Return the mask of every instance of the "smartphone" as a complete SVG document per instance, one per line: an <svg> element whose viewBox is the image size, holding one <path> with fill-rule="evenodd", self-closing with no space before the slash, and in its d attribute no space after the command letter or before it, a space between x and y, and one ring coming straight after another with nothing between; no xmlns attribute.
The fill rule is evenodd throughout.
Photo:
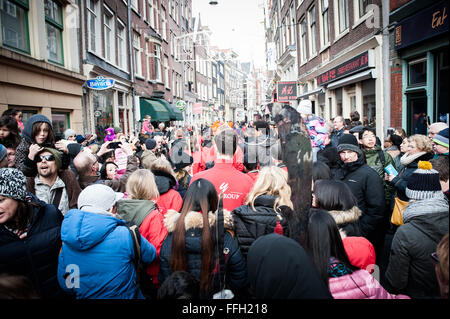
<svg viewBox="0 0 450 319"><path fill-rule="evenodd" d="M111 142L110 145L109 143L107 148L110 149L115 149L119 148L119 145L123 144L120 142Z"/></svg>
<svg viewBox="0 0 450 319"><path fill-rule="evenodd" d="M389 164L388 166L384 168L385 171L388 175L392 175L397 176L398 174L397 170L396 170L392 164Z"/></svg>

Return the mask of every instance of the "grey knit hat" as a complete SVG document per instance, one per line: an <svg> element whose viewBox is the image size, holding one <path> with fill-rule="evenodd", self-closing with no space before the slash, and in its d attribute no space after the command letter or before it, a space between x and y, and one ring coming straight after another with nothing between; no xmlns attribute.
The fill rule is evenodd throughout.
<svg viewBox="0 0 450 319"><path fill-rule="evenodd" d="M26 201L26 179L23 173L19 170L15 168L0 168L0 195L17 200Z"/></svg>
<svg viewBox="0 0 450 319"><path fill-rule="evenodd" d="M108 186L101 184L92 184L84 189L79 195L77 203L78 209L84 211L93 213L109 215L108 211L115 205L117 201L123 198L124 194L115 192L113 189Z"/></svg>

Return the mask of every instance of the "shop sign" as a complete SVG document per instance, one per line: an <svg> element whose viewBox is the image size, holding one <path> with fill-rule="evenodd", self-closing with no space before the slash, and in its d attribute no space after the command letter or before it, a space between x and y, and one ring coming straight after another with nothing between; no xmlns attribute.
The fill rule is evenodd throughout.
<svg viewBox="0 0 450 319"><path fill-rule="evenodd" d="M297 98L297 82L293 81L289 82L278 82L277 89L277 100L281 102L283 101L296 100Z"/></svg>
<svg viewBox="0 0 450 319"><path fill-rule="evenodd" d="M330 82L346 76L366 68L374 66L372 55L373 55L373 51L367 51L362 53L347 61L323 73L317 77L317 86L323 85Z"/></svg>
<svg viewBox="0 0 450 319"><path fill-rule="evenodd" d="M176 105L180 111L184 111L186 107L186 102L182 100L180 100L176 102Z"/></svg>
<svg viewBox="0 0 450 319"><path fill-rule="evenodd" d="M113 79L107 79L102 76L99 76L95 79L90 79L86 81L86 84L88 88L95 90L105 90L113 87L115 82L115 80Z"/></svg>
<svg viewBox="0 0 450 319"><path fill-rule="evenodd" d="M448 5L448 1L441 1L441 2L427 9L423 10L416 14L407 18L396 25L394 31L394 46L395 50L398 50L449 31Z"/></svg>

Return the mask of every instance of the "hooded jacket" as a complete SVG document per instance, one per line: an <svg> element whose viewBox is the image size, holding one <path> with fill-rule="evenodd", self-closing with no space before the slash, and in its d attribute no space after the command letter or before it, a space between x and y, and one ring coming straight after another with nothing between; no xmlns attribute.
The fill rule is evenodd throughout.
<svg viewBox="0 0 450 319"><path fill-rule="evenodd" d="M254 211L250 205L244 205L237 208L232 212L235 234L239 244L242 253L244 257L247 257L248 249L255 240L260 237L274 232L275 228L279 222L282 228L283 235L288 236L289 234L287 220L275 212L273 208L276 197L267 195L260 195L255 200L254 204L256 211ZM292 215L294 213L287 207L291 212Z"/></svg>
<svg viewBox="0 0 450 319"><path fill-rule="evenodd" d="M431 253L435 252L437 245L445 234L449 232L449 207L448 202L443 194L439 193L440 194L431 199L415 201L411 201L406 208L403 215L404 224L398 228L393 239L391 250L390 261L386 273L386 278L387 282L392 288L394 292L399 292L404 293L414 298L421 298L440 297L440 292L434 269L430 259Z"/></svg>
<svg viewBox="0 0 450 319"><path fill-rule="evenodd" d="M181 195L174 189L177 185L177 181L174 176L170 174L163 171L157 170L151 170L155 177L155 180L160 196L156 204L165 212L171 209L180 212L183 202Z"/></svg>
<svg viewBox="0 0 450 319"><path fill-rule="evenodd" d="M276 234L268 234L257 239L251 246L248 252L247 263L248 268L251 294L253 298L258 299L333 299L327 287L320 277L319 273L305 251L299 243L290 238Z"/></svg>
<svg viewBox="0 0 450 319"><path fill-rule="evenodd" d="M245 261L239 249L237 242L227 230L232 230L232 220L230 211L224 210L224 225L225 229L224 240L224 253L227 252L225 266L225 277L228 285L233 291L243 289L247 284L247 274ZM185 220L185 249L187 257L189 272L198 279L200 278L201 259L202 251L201 245L203 228L203 218L201 213L192 211L187 213ZM175 231L177 222L180 214L170 210L165 216L164 222L169 233L162 246L160 254L160 268L159 281L162 282L172 273L170 265L173 233ZM214 277L213 281L214 285L212 294L220 290L219 277L215 271L213 271ZM209 212L209 223L211 228L216 224L215 215ZM212 232L212 238L216 237Z"/></svg>
<svg viewBox="0 0 450 319"><path fill-rule="evenodd" d="M53 129L52 124L48 118L43 115L39 114L34 114L26 123L26 125L22 133L23 138L16 150L15 161L15 167L22 171L26 177L33 177L37 174L37 170L36 163L28 158L29 148L32 144L36 143L32 134L33 126L36 123L40 122L44 122L49 125L51 130ZM54 144L44 144L39 146L55 148Z"/></svg>
<svg viewBox="0 0 450 319"><path fill-rule="evenodd" d="M359 219L359 224L362 236L365 237L375 245L382 235L380 232L388 221L385 215L385 200L383 182L380 178L377 172L364 163L364 158L362 154L358 154L357 161L350 163L344 163L339 159L340 168L335 173L334 179L342 181L347 184L357 199L358 207L362 212L362 215Z"/></svg>
<svg viewBox="0 0 450 319"><path fill-rule="evenodd" d="M350 209L341 211L333 210L329 211L330 214L334 219L339 229L340 234L342 239L348 236L361 236L359 224L359 220L362 215L362 211L356 206L355 206Z"/></svg>
<svg viewBox="0 0 450 319"><path fill-rule="evenodd" d="M135 257L133 242L130 232L126 225L125 221L112 216L112 214L99 214L73 209L66 214L61 228L61 238L63 242L62 250L59 256L58 271L58 280L62 289L76 296L77 299L129 299L134 298L136 290L136 273L133 261ZM156 258L156 249L141 235L141 254L143 264L149 264ZM79 274L79 280L67 285L75 264ZM138 298L142 299L144 295L139 291Z"/></svg>
<svg viewBox="0 0 450 319"><path fill-rule="evenodd" d="M390 164L395 167L394 160L388 152L382 150L380 146L376 145L374 149L370 150L362 149L362 152L365 154L367 165L374 169L378 174L382 180L384 185L385 195L386 201L389 203L395 191L394 187L388 183L385 179L385 173L384 168ZM380 160L381 155L384 159L384 164L381 159Z"/></svg>
<svg viewBox="0 0 450 319"><path fill-rule="evenodd" d="M159 255L162 244L168 233L164 223L164 218L162 213L158 209L157 205L152 201L147 200L125 199L117 202L117 213L120 218L124 219L127 223L137 225L142 236L144 237L155 247L157 256L155 260L147 267L146 271L152 278L153 284L158 285L159 259Z"/></svg>
<svg viewBox="0 0 450 319"><path fill-rule="evenodd" d="M26 276L31 282L34 288L41 298L60 298L64 296L63 291L59 287L56 275L57 274L58 256L61 246L61 237L60 233L63 214L52 205L48 205L38 199L33 194L28 194L37 205L34 209L31 223L28 230L26 239L21 239L4 225L0 225L0 273L8 273Z"/></svg>

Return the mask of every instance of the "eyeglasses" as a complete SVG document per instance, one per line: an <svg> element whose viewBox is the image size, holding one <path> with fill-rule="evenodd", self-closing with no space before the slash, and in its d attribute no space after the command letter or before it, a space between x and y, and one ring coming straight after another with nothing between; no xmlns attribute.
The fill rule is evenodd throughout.
<svg viewBox="0 0 450 319"><path fill-rule="evenodd" d="M439 263L439 259L436 253L437 252L433 252L431 255L431 257L433 265L434 266Z"/></svg>
<svg viewBox="0 0 450 319"><path fill-rule="evenodd" d="M51 161L55 161L55 156L51 154L47 154L49 155L39 155L39 156L36 160L37 163L41 162L45 159L47 162Z"/></svg>

